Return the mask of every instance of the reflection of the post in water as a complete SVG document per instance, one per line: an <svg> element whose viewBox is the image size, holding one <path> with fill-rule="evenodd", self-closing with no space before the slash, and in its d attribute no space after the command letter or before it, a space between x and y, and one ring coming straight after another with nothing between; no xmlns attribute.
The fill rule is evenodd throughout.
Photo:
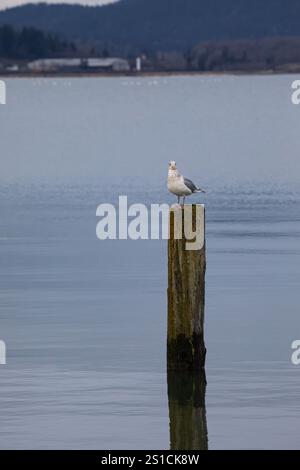
<svg viewBox="0 0 300 470"><path fill-rule="evenodd" d="M205 401L206 383L205 372L184 372L168 371L168 392L169 408L170 430L170 450L208 450L208 441L206 415Z"/></svg>

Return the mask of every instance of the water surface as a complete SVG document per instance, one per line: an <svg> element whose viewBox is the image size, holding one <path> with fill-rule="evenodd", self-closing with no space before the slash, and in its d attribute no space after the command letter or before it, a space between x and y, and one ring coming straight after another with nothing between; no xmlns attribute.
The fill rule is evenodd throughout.
<svg viewBox="0 0 300 470"><path fill-rule="evenodd" d="M165 187L166 162L172 157L209 191L205 197L207 224L206 327L207 362L206 417L209 448L297 448L300 428L300 368L291 364L291 342L300 338L299 310L300 298L300 206L298 124L300 112L288 102L291 77L144 78L133 82L124 79L58 80L12 80L8 82L8 106L0 108L1 155L0 216L0 336L7 344L7 366L0 366L0 447L4 449L27 448L169 449L170 445L169 410L166 368L166 307L167 265L165 241L99 241L96 237L96 206L102 202L116 202L119 194L127 194L129 202L174 202Z"/></svg>

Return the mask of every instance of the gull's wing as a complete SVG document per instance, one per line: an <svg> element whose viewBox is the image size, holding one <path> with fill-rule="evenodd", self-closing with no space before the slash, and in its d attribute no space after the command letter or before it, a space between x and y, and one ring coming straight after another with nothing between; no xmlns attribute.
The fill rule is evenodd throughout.
<svg viewBox="0 0 300 470"><path fill-rule="evenodd" d="M199 191L200 188L199 188L190 180L186 178L184 178L184 183L192 192Z"/></svg>

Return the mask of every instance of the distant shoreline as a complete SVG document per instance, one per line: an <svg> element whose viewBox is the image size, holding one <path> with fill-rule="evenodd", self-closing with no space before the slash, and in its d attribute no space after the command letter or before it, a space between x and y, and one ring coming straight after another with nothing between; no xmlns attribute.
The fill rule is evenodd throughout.
<svg viewBox="0 0 300 470"><path fill-rule="evenodd" d="M243 70L225 71L204 71L206 72L198 71L155 71L133 72L95 72L91 73L83 72L34 72L36 73L28 72L0 72L0 78L4 79L7 78L121 78L137 78L161 76L163 77L174 76L255 76L259 75L263 76L300 74L300 65L298 70L257 70L247 71Z"/></svg>

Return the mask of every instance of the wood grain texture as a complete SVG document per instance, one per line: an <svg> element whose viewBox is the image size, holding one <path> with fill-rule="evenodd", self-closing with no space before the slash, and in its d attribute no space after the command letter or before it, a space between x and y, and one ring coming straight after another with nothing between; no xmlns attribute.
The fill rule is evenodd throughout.
<svg viewBox="0 0 300 470"><path fill-rule="evenodd" d="M168 326L167 349L167 364L169 370L200 370L204 368L206 351L204 341L204 317L205 295L205 272L206 268L205 241L201 250L186 250L186 239L184 232L184 216L187 205L182 211L179 206L170 209L170 235L168 245ZM198 225L197 230L205 230L205 211L201 205L203 221ZM196 231L196 205L192 205L193 230ZM176 239L174 233L178 232L178 226L182 233L182 239ZM182 219L180 228L180 216Z"/></svg>

